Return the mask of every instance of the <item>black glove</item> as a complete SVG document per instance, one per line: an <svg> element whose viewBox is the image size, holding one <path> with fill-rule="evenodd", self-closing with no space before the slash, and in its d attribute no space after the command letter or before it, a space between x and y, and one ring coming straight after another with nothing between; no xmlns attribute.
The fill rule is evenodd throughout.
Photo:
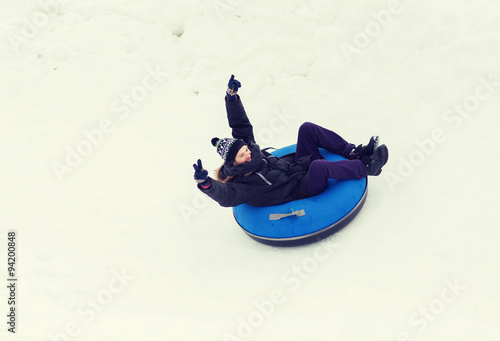
<svg viewBox="0 0 500 341"><path fill-rule="evenodd" d="M202 161L199 159L197 163L198 164L193 164L194 170L195 170L194 177L195 181L200 184L200 185L205 187L210 185L210 179L208 176L208 171L204 169L202 165Z"/></svg>
<svg viewBox="0 0 500 341"><path fill-rule="evenodd" d="M241 83L238 80L234 79L234 75L232 75L228 83L228 88L226 92L228 101L231 102L235 101L237 97L236 96L239 87L240 88L241 87Z"/></svg>

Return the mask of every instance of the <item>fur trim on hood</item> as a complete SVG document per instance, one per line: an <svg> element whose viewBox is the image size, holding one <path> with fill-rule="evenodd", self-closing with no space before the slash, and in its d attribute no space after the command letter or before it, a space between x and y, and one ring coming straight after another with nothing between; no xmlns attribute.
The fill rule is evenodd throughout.
<svg viewBox="0 0 500 341"><path fill-rule="evenodd" d="M215 170L215 179L223 183L227 183L231 181L237 175L229 176L224 177L224 175L221 171L223 167L224 166L221 166ZM250 172L248 173L241 176L248 176L252 174L254 172Z"/></svg>

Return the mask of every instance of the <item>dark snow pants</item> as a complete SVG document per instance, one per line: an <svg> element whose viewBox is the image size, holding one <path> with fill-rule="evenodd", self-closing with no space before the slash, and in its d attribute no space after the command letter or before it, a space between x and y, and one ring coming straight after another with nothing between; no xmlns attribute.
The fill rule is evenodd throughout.
<svg viewBox="0 0 500 341"><path fill-rule="evenodd" d="M361 179L367 176L367 167L359 160L325 161L321 155L318 148L322 148L331 152L347 158L355 146L345 141L344 139L334 132L312 123L306 122L299 128L296 152L296 160L311 154L312 161L308 173L304 179L306 190L309 196L314 196L324 191L328 183L328 179L336 179L340 180L353 179Z"/></svg>

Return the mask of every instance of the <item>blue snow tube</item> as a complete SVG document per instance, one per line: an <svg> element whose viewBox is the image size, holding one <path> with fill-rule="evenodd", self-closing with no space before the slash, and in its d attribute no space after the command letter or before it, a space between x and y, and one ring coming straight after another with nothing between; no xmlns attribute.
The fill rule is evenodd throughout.
<svg viewBox="0 0 500 341"><path fill-rule="evenodd" d="M243 204L233 208L234 217L246 234L255 240L264 244L276 246L293 246L306 244L320 240L338 231L347 225L360 211L366 199L367 193L367 177L359 180L328 180L328 185L325 191L316 196L287 203L273 206L259 207ZM296 150L296 144L273 151L272 154L281 158L292 161ZM333 161L344 160L345 158L322 149L321 153L326 160Z"/></svg>

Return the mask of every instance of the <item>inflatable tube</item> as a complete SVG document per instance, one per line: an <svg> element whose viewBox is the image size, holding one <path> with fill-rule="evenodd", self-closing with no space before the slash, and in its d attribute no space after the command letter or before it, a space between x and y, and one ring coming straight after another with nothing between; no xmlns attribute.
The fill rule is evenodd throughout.
<svg viewBox="0 0 500 341"><path fill-rule="evenodd" d="M237 222L246 234L255 240L267 245L280 246L294 246L306 244L320 240L338 231L347 225L360 211L366 199L367 193L367 177L360 180L330 180L325 191L316 196L279 205L263 207L257 207L244 204L233 208L233 214ZM292 161L294 156L296 144L273 151L273 155ZM346 159L340 156L321 149L321 153L326 160L335 161Z"/></svg>

